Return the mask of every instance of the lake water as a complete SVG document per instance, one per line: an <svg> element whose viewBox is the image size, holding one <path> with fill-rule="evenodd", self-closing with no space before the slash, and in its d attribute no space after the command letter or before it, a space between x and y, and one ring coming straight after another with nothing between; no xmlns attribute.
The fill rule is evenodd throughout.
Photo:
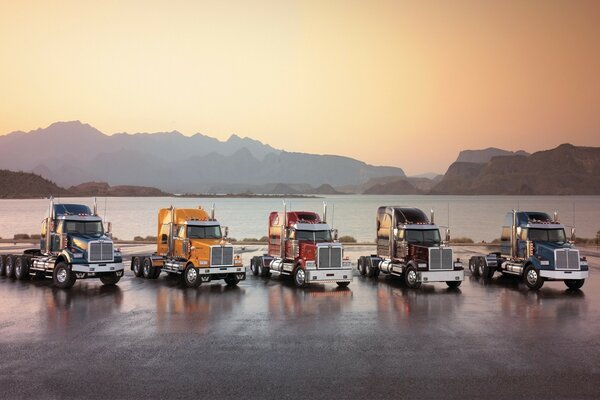
<svg viewBox="0 0 600 400"><path fill-rule="evenodd" d="M560 220L566 225L575 225L579 237L595 237L600 227L600 196L433 196L411 195L401 196L338 195L315 199L289 199L292 209L322 212L322 204L325 200L329 206L329 220L339 231L340 235L351 235L361 242L370 242L374 240L375 213L379 205L405 205L418 207L428 213L432 207L435 211L435 220L437 224L450 227L453 237L469 237L475 240L490 241L500 236L500 227L505 213L513 209L544 211L550 214L555 210L559 211ZM270 211L282 209L282 199L196 198L98 198L100 216L106 214L107 220L112 222L114 236L120 239L131 239L135 236L156 235L157 209L171 205L181 208L192 208L201 205L207 210L216 203L216 217L224 225L229 226L230 236L238 239L249 238L259 238L266 235L267 225L267 216ZM48 201L41 199L0 200L0 238L12 238L15 233L39 233L41 221L47 213ZM65 203L82 203L92 205L93 200L89 198L68 198L61 201Z"/></svg>

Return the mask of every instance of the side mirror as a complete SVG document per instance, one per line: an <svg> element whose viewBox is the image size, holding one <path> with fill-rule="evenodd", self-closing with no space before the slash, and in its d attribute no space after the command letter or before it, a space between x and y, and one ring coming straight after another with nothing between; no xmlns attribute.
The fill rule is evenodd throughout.
<svg viewBox="0 0 600 400"><path fill-rule="evenodd" d="M575 227L571 228L571 232L570 241L571 243L575 243L576 239L575 228L573 228Z"/></svg>
<svg viewBox="0 0 600 400"><path fill-rule="evenodd" d="M106 222L106 226L105 233L107 236L112 237L112 223L110 222Z"/></svg>
<svg viewBox="0 0 600 400"><path fill-rule="evenodd" d="M227 238L229 233L229 229L228 226L224 226L223 229L223 237L226 238Z"/></svg>
<svg viewBox="0 0 600 400"><path fill-rule="evenodd" d="M337 229L333 229L332 232L333 239L334 241L338 241L338 231Z"/></svg>
<svg viewBox="0 0 600 400"><path fill-rule="evenodd" d="M398 228L394 228L393 230L393 234L395 238L397 238L399 234L399 230Z"/></svg>
<svg viewBox="0 0 600 400"><path fill-rule="evenodd" d="M161 244L167 244L168 242L168 238L167 234L162 234L161 237Z"/></svg>

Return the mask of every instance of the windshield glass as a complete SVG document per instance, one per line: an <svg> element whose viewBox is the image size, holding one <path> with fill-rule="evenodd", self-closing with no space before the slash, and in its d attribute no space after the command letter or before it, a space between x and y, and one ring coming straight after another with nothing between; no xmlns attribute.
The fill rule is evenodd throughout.
<svg viewBox="0 0 600 400"><path fill-rule="evenodd" d="M530 227L528 235L530 241L543 241L559 243L566 243L566 238L564 229L531 229Z"/></svg>
<svg viewBox="0 0 600 400"><path fill-rule="evenodd" d="M328 230L317 231L313 231L297 230L296 232L295 239L301 241L324 242L332 242L331 236L331 232Z"/></svg>
<svg viewBox="0 0 600 400"><path fill-rule="evenodd" d="M221 230L221 226L215 225L217 226L187 226L187 238L192 239L221 239L222 237Z"/></svg>
<svg viewBox="0 0 600 400"><path fill-rule="evenodd" d="M435 229L431 230L413 230L407 229L405 235L406 241L410 243L435 244L440 244L441 240L440 237L439 230Z"/></svg>
<svg viewBox="0 0 600 400"><path fill-rule="evenodd" d="M65 220L63 227L63 233L72 234L77 234L97 236L101 236L103 233L103 226L101 221L73 221Z"/></svg>

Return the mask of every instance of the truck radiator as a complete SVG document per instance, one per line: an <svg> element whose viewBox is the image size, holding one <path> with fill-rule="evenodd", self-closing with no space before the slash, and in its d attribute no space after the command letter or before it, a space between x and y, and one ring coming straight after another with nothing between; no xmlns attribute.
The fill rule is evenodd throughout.
<svg viewBox="0 0 600 400"><path fill-rule="evenodd" d="M341 268L342 264L342 247L327 247L323 246L318 248L318 257L317 264L318 268Z"/></svg>
<svg viewBox="0 0 600 400"><path fill-rule="evenodd" d="M211 261L210 266L229 266L233 265L233 246L212 246L211 249Z"/></svg>
<svg viewBox="0 0 600 400"><path fill-rule="evenodd" d="M429 248L429 270L452 270L454 266L453 265L453 254L452 249L448 248Z"/></svg>
<svg viewBox="0 0 600 400"><path fill-rule="evenodd" d="M579 251L571 249L556 249L555 252L555 263L556 269L565 270L580 270L579 259Z"/></svg>
<svg viewBox="0 0 600 400"><path fill-rule="evenodd" d="M114 257L113 250L113 242L96 241L89 243L88 252L88 262L100 262L113 261Z"/></svg>

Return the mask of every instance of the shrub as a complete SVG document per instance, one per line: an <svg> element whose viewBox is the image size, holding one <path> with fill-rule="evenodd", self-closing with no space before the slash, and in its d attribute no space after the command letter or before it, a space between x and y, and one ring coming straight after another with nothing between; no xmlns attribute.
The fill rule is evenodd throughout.
<svg viewBox="0 0 600 400"><path fill-rule="evenodd" d="M13 238L15 240L21 240L30 239L30 236L28 234L22 233L18 233L20 234L15 234Z"/></svg>
<svg viewBox="0 0 600 400"><path fill-rule="evenodd" d="M466 244L470 244L474 243L473 239L466 237L455 237L457 238L452 238L450 239L450 243L457 243Z"/></svg>
<svg viewBox="0 0 600 400"><path fill-rule="evenodd" d="M235 238L230 237L226 239L228 240L226 241L228 241L232 243L239 241Z"/></svg>
<svg viewBox="0 0 600 400"><path fill-rule="evenodd" d="M156 241L157 239L157 237L155 236L149 236L143 237L139 236L135 236L133 240L136 241Z"/></svg>
<svg viewBox="0 0 600 400"><path fill-rule="evenodd" d="M242 239L242 242L258 242L259 240L255 238L246 238Z"/></svg>
<svg viewBox="0 0 600 400"><path fill-rule="evenodd" d="M258 240L261 242L268 242L269 240L267 236L263 236Z"/></svg>
<svg viewBox="0 0 600 400"><path fill-rule="evenodd" d="M356 243L357 241L354 237L345 235L347 236L341 236L339 239L340 242L343 243Z"/></svg>

